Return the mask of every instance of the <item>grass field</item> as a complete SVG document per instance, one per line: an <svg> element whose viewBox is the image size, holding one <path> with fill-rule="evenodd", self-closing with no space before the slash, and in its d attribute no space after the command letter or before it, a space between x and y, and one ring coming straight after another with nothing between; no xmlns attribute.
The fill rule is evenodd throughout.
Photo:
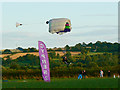
<svg viewBox="0 0 120 90"><path fill-rule="evenodd" d="M91 52L86 55L94 55L99 54L103 54L105 52Z"/></svg>
<svg viewBox="0 0 120 90"><path fill-rule="evenodd" d="M12 54L1 54L0 57L5 59L6 56L10 56L11 59L15 59L21 56L21 57L26 55L27 54L32 54L36 56L39 56L39 52L32 52L24 53L18 52L20 53ZM65 54L61 51L56 51L56 55L57 53L61 56ZM70 52L73 57L73 55L77 55L81 52ZM49 53L49 52L48 51L48 53Z"/></svg>
<svg viewBox="0 0 120 90"><path fill-rule="evenodd" d="M32 54L36 56L39 56L39 53L37 52L33 52L23 53L19 52L21 53L11 54L1 54L0 56L2 59L3 57L5 61L7 58L5 57L10 56L10 58L14 60L15 59L16 59L21 56L21 57L26 55L27 54ZM99 54L103 54L105 52L91 52L86 55L94 55ZM72 56L76 55L80 56L78 54L82 53L80 52L70 52ZM56 51L56 55L57 53L61 56L63 56L65 54L61 51ZM49 52L48 51L48 53L49 53Z"/></svg>
<svg viewBox="0 0 120 90"><path fill-rule="evenodd" d="M38 80L8 80L8 82L3 82L2 84L2 88L118 88L118 79L110 78L89 78L80 80L72 78L67 78L65 79L62 78L58 79L51 79L51 82L45 82L41 80L40 81Z"/></svg>

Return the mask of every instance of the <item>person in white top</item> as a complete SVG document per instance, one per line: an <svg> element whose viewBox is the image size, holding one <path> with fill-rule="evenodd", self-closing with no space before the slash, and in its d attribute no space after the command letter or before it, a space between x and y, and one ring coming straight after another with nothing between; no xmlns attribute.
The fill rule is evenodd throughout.
<svg viewBox="0 0 120 90"><path fill-rule="evenodd" d="M102 69L101 74L102 72L102 76L103 78L103 74L104 74Z"/></svg>
<svg viewBox="0 0 120 90"><path fill-rule="evenodd" d="M103 77L103 72L104 71L100 70L100 77Z"/></svg>
<svg viewBox="0 0 120 90"><path fill-rule="evenodd" d="M113 78L115 78L115 74L114 73Z"/></svg>

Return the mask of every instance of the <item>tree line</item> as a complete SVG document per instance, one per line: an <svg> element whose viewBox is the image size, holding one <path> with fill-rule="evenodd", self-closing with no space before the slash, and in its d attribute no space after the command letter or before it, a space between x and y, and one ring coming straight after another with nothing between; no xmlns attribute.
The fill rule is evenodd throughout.
<svg viewBox="0 0 120 90"><path fill-rule="evenodd" d="M55 51L53 50L58 51L64 51L62 50L69 51L79 51L83 53L92 52L118 52L120 44L116 42L114 43L108 42L104 41L106 42L96 41L98 42L94 43L91 42L87 44L85 42L76 44L75 46L71 46L67 45L63 48L55 48L57 47L46 49L49 51ZM38 49L34 48L35 47L30 48L30 47L26 49L21 48L23 47L19 47L15 49L22 51L20 52L38 52ZM12 54L13 53L14 55L15 51L14 53L10 50L9 49L5 49L2 53L3 54Z"/></svg>
<svg viewBox="0 0 120 90"><path fill-rule="evenodd" d="M72 56L71 55L71 54L68 50L65 55L61 56L54 51L50 51L49 55L48 53L49 58L50 68L51 73L51 77L73 77L78 75L81 69L82 70L86 70L88 76L92 76L97 77L99 76L99 71L102 69L105 73L106 76L109 69L111 72L111 74L118 73L120 73L119 67L120 69L120 64L118 58L118 54L115 54L106 52L102 54L88 55L90 54L82 54L82 53L78 55ZM26 55L13 60L8 56L6 60L5 61L2 57L2 65L4 69L3 70L3 77L10 78L10 77L14 78L14 76L15 75L14 74L19 76L15 76L16 77L22 78L26 78L37 77L38 74L41 77L40 71L41 73L41 69L39 56L31 55L32 54L28 54ZM67 56L68 60L72 63L68 68L67 66L62 60L62 58L65 56ZM22 76L22 72L23 73L26 72L27 74ZM15 74L16 73L18 74ZM27 75L29 76L26 76Z"/></svg>
<svg viewBox="0 0 120 90"><path fill-rule="evenodd" d="M116 74L120 73L120 69L119 71L120 65L120 56L118 50L119 43L110 43L97 41L96 43L89 43L87 44L83 43L75 44L77 45L71 47L67 45L63 49L67 52L62 56L61 56L58 54L56 54L56 51L63 51L62 48L48 49L49 53L48 54L50 66L51 77L77 77L80 71L85 69L88 76L92 76L97 77L99 76L99 71L102 69L104 71L104 75L107 75L107 71L109 70L111 71L111 75L115 73ZM39 56L37 56L30 54L26 54L28 55L17 57L19 58L12 60L9 56L5 57L8 59L0 58L2 59L3 77L3 78L10 79L17 78L21 79L37 78L37 77L41 78L42 75L41 70L40 61ZM24 49L19 47L19 50L23 50L23 52L38 52L38 50L34 48L32 48ZM67 66L62 60L64 56L67 56L69 62L73 63L67 67ZM71 53L71 51L78 51L82 52L77 55L72 56ZM4 50L4 53L12 53L11 51L7 49L8 50ZM94 52L96 54L89 54L90 52ZM97 53L100 52L102 53Z"/></svg>

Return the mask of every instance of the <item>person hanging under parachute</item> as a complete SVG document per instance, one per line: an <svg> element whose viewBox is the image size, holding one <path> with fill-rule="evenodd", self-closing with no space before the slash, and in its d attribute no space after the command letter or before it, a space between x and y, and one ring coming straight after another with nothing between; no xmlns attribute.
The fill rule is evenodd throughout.
<svg viewBox="0 0 120 90"><path fill-rule="evenodd" d="M71 30L68 22L66 22L64 31L55 32L58 34L61 32L70 32L70 30Z"/></svg>
<svg viewBox="0 0 120 90"><path fill-rule="evenodd" d="M65 29L64 31L66 32L70 32L71 29L70 28L69 22L66 22Z"/></svg>
<svg viewBox="0 0 120 90"><path fill-rule="evenodd" d="M65 18L58 18L56 19L52 19L46 22L46 24L49 24L49 32L53 34L56 33L60 35L62 35L63 34L71 31L71 21L69 19Z"/></svg>
<svg viewBox="0 0 120 90"><path fill-rule="evenodd" d="M63 62L67 65L67 68L71 63L68 61L67 56L64 56L63 58Z"/></svg>

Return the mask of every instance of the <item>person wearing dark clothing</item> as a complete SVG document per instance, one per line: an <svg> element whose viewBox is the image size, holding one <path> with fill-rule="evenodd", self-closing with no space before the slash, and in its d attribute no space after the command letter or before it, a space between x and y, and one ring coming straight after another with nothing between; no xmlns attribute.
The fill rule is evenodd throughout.
<svg viewBox="0 0 120 90"><path fill-rule="evenodd" d="M83 73L83 77L86 78L86 71L84 69Z"/></svg>
<svg viewBox="0 0 120 90"><path fill-rule="evenodd" d="M63 61L66 65L67 63L67 67L70 63L68 61L66 55L64 58L63 56Z"/></svg>
<svg viewBox="0 0 120 90"><path fill-rule="evenodd" d="M68 22L66 22L64 31L55 32L58 34L61 32L70 32L71 31L70 26Z"/></svg>
<svg viewBox="0 0 120 90"><path fill-rule="evenodd" d="M112 76L110 74L110 69L108 72L108 77Z"/></svg>
<svg viewBox="0 0 120 90"><path fill-rule="evenodd" d="M68 22L66 22L64 32L70 32L70 27Z"/></svg>
<svg viewBox="0 0 120 90"><path fill-rule="evenodd" d="M84 72L80 71L80 75L81 74Z"/></svg>

